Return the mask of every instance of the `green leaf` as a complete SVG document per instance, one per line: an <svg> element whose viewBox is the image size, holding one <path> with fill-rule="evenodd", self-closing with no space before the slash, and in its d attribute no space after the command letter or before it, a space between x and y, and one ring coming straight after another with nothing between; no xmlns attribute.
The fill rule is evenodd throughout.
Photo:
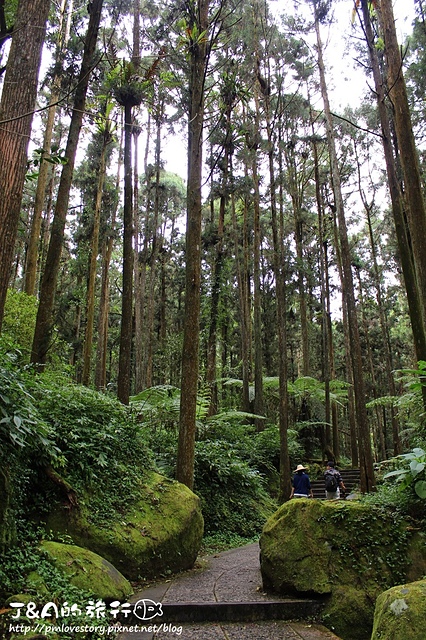
<svg viewBox="0 0 426 640"><path fill-rule="evenodd" d="M415 491L418 496L422 499L426 499L426 481L421 480L421 481L416 482L415 487Z"/></svg>

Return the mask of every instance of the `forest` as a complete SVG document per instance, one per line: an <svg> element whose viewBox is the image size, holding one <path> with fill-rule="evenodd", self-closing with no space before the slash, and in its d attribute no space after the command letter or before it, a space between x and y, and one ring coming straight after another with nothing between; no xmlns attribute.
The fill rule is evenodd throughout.
<svg viewBox="0 0 426 640"><path fill-rule="evenodd" d="M406 0L415 17L403 42L393 12L404 0L296 0L292 4L262 0L3 0L0 4L0 489L5 498L0 508L0 550L3 554L20 535L35 486L39 508L50 499L45 478L72 503L81 484L105 482L106 501L93 506L103 518L130 494L134 468L152 466L200 494L207 534L252 537L273 507L289 498L292 469L302 461L319 470L327 458L360 470L360 493L378 493L378 500L410 508L392 485L383 485L383 470L393 473L414 500L425 500L426 314L426 155L424 138L426 18L425 0ZM333 64L345 66L347 105L336 107L333 95ZM128 483L119 488L113 475L120 465L128 467ZM363 74L363 91L351 97L351 74ZM345 25L334 13L345 6ZM345 49L343 61L332 58ZM253 501L262 507L253 516Z"/></svg>

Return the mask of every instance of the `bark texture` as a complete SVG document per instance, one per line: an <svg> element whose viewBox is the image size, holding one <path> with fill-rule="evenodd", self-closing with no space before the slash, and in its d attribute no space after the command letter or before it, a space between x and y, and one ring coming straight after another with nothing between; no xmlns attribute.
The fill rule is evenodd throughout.
<svg viewBox="0 0 426 640"><path fill-rule="evenodd" d="M46 23L51 0L21 0L18 6L14 31L6 71L0 107L0 274L0 330L2 323L7 290L10 276L16 239L26 171L27 152L37 94L37 88L42 49L45 37Z"/></svg>

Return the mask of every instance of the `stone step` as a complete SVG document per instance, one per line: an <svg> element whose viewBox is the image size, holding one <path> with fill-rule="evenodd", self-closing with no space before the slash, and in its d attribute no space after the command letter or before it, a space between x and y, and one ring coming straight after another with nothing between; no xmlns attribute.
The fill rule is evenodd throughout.
<svg viewBox="0 0 426 640"><path fill-rule="evenodd" d="M319 613L322 607L322 599L298 599L294 598L270 601L222 602L197 602L163 603L162 608L163 614L154 618L148 622L154 624L175 622L182 623L223 622L248 622L270 620L296 620L313 618ZM143 621L133 613L120 620L125 626L146 624L147 621Z"/></svg>
<svg viewBox="0 0 426 640"><path fill-rule="evenodd" d="M360 477L360 473L359 469L346 469L344 470L339 470L342 477L343 482L346 488L346 496L359 486ZM314 498L325 498L324 478L319 478L321 479L311 480L311 487L313 492Z"/></svg>

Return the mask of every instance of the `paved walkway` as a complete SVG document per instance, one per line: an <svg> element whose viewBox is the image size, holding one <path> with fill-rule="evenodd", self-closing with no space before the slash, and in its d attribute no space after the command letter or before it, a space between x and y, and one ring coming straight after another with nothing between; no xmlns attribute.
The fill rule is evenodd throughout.
<svg viewBox="0 0 426 640"><path fill-rule="evenodd" d="M257 543L199 559L194 569L147 588L131 597L133 602L143 599L149 599L156 603L188 603L226 603L274 601L282 601L281 597L263 593L259 563L259 548ZM153 626L151 631L134 631L120 634L119 640L175 640L180 637L184 640L339 640L335 635L320 625L303 622L277 620L253 622L213 622L192 624L188 623L164 623L161 629L161 618L157 617L140 625Z"/></svg>

